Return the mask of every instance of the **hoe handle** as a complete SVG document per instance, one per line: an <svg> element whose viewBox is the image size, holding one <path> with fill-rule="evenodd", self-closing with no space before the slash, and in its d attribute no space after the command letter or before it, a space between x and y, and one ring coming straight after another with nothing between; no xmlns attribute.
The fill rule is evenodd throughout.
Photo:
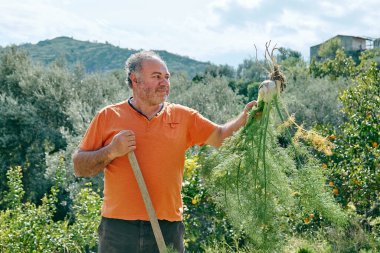
<svg viewBox="0 0 380 253"><path fill-rule="evenodd" d="M137 160L134 152L133 151L128 153L128 157L131 165L141 193L151 224L153 231L158 247L160 253L166 253L167 251L164 239L159 225L158 220L149 195L146 185Z"/></svg>

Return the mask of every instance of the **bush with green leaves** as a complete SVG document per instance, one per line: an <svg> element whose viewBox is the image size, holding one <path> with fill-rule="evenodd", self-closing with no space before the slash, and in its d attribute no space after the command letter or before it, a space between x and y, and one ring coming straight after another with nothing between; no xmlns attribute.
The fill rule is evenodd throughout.
<svg viewBox="0 0 380 253"><path fill-rule="evenodd" d="M0 59L0 177L5 179L7 170L13 166L21 166L23 170L23 183L26 193L24 198L37 204L51 185L51 180L46 175L46 154L54 154L65 149L71 153L67 155L67 161L69 160L74 147L79 144L79 139L83 134L95 112L104 106L113 102L118 102L127 97L128 89L123 76L119 72L86 74L80 64L71 69L59 61L45 67L32 62L26 53L14 47L7 47L2 52ZM67 162L66 170L72 183L75 181L72 171L71 163ZM0 183L0 192L4 192L7 188L4 179ZM6 208L1 196L0 208Z"/></svg>
<svg viewBox="0 0 380 253"><path fill-rule="evenodd" d="M347 88L339 92L338 101L340 105L339 116L341 120L340 124L330 125L318 125L317 130L328 136L335 146L332 156L319 156L324 166L328 184L335 195L336 200L345 207L358 213L361 220L360 226L373 234L364 234L367 238L371 237L380 245L379 222L380 210L379 165L380 155L378 145L380 141L379 133L380 103L380 85L380 71L376 60L380 55L378 50L367 50L360 55L360 64L356 66L340 64L341 57L331 61L326 65L335 65L340 66L340 71L329 72L325 67L326 75L331 76L330 80L339 78L348 83ZM340 78L341 73L349 73L344 79Z"/></svg>
<svg viewBox="0 0 380 253"><path fill-rule="evenodd" d="M313 58L310 65L310 72L312 76L321 78L326 76L333 80L339 77L343 77L348 78L356 73L354 68L356 64L352 57L348 57L342 49L337 49L336 54L334 58L328 59L318 64Z"/></svg>
<svg viewBox="0 0 380 253"><path fill-rule="evenodd" d="M223 124L240 113L243 110L244 106L242 102L242 96L236 94L228 85L228 80L224 77L219 77L205 76L201 81L195 82L186 79L186 77L180 75L176 75L171 80L171 93L169 97L170 102L177 103L188 106L197 110L205 117L217 123Z"/></svg>
<svg viewBox="0 0 380 253"><path fill-rule="evenodd" d="M57 210L57 195L60 190L58 186L60 180L62 180L62 174L57 173L55 176L55 182L50 191L41 200L41 204L37 205L30 202L21 202L25 193L22 183L22 171L21 167L12 167L7 173L9 191L5 194L8 208L4 210L0 211L0 251L5 253L10 252L44 252L48 253L53 252L88 252L95 249L97 244L97 228L99 223L101 198L97 193L92 190L90 186L82 188L79 194L73 199L73 217L67 217L63 220L54 221L54 215Z"/></svg>
<svg viewBox="0 0 380 253"><path fill-rule="evenodd" d="M344 91L339 98L342 104L342 111L346 121L335 129L330 130L331 136L335 145L334 154L330 157L326 157L329 178L334 184L339 192L337 197L340 202L345 205L351 203L356 207L358 212L368 217L378 217L380 213L379 209L375 207L379 205L380 183L379 171L380 169L380 150L379 146L380 140L380 71L374 62L372 64L364 63L357 68L361 68L358 75L353 78L354 86ZM371 213L371 208L375 208Z"/></svg>
<svg viewBox="0 0 380 253"><path fill-rule="evenodd" d="M283 102L287 109L289 114L294 116L296 121L308 128L318 125L327 125L336 126L342 124L344 120L344 116L339 112L342 105L338 99L339 93L351 86L352 86L352 82L341 78L332 81L327 78L314 78L307 76L298 76L297 80L289 80L287 86L288 88L283 95Z"/></svg>
<svg viewBox="0 0 380 253"><path fill-rule="evenodd" d="M238 228L233 227L228 220L223 209L217 206L207 188L203 178L201 176L201 168L198 155L191 155L190 152L185 162L184 180L182 192L184 207L184 222L186 230L185 237L185 241L186 251L191 252L208 252L207 249L214 244L223 244L228 247L235 250L239 249L244 244L245 236L243 232Z"/></svg>
<svg viewBox="0 0 380 253"><path fill-rule="evenodd" d="M297 224L304 223L309 224L312 219L318 220L320 226L332 223L343 227L347 222L347 215L337 204L325 183L325 179L320 164L306 148L300 143L296 144L292 143L291 137L286 133L288 144L284 146L279 143L280 132L275 128L279 120L274 118L276 108L282 122L284 120L276 98L273 102L265 103L262 118L254 118L252 113L249 120L245 126L223 144L219 151L206 155L203 164L214 199L225 211L235 227L242 227L251 241L253 247L259 252L274 252L282 247L282 244L289 234L297 232ZM273 114L268 113L273 109Z"/></svg>
<svg viewBox="0 0 380 253"><path fill-rule="evenodd" d="M343 49L342 40L339 38L335 38L326 42L321 45L318 51L318 56L322 59L332 59L336 57L337 51L337 50L341 50Z"/></svg>

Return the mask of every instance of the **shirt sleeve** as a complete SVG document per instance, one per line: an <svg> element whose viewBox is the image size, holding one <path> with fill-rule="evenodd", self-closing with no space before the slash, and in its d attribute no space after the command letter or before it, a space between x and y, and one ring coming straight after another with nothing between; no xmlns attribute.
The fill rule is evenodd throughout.
<svg viewBox="0 0 380 253"><path fill-rule="evenodd" d="M218 125L203 116L198 112L196 111L192 111L191 115L191 119L189 123L188 135L189 137L190 142L190 146L197 145L202 146L206 142L210 135L211 135Z"/></svg>
<svg viewBox="0 0 380 253"><path fill-rule="evenodd" d="M103 135L105 118L104 111L99 111L92 120L88 128L85 133L83 138L79 145L79 148L83 150L89 151L90 150L97 150L104 146Z"/></svg>

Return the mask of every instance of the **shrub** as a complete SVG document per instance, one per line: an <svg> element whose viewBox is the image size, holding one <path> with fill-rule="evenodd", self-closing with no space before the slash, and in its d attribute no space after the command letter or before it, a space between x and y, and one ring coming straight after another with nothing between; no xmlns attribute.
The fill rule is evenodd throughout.
<svg viewBox="0 0 380 253"><path fill-rule="evenodd" d="M74 208L73 217L58 221L53 218L56 211L57 197L59 190L57 184L53 185L49 193L42 198L40 206L30 202L23 203L22 200L24 193L22 182L22 171L21 167L13 167L8 170L7 175L9 190L6 194L9 208L0 212L0 251L5 253L10 252L71 252L87 252L92 249L97 245L97 236L96 232L100 216L99 212L100 208L101 198L89 186L81 190L74 200ZM60 181L60 175L58 174L55 182Z"/></svg>

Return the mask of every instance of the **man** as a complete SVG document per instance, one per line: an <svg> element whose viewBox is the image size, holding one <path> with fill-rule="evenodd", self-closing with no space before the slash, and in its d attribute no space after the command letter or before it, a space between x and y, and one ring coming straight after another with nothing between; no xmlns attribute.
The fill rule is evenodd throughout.
<svg viewBox="0 0 380 253"><path fill-rule="evenodd" d="M134 151L136 155L154 207L166 244L173 247L179 252L184 252L183 238L184 228L182 221L182 206L181 191L185 152L190 146L206 144L219 147L225 138L231 135L245 124L248 112L257 102L253 101L247 104L244 111L235 119L223 125L218 125L201 116L197 111L184 106L165 102L170 90L170 74L164 61L152 51L142 51L131 56L127 61L125 67L128 85L132 88L134 96L123 102L108 106L97 113L86 132L78 148L73 155L73 159L75 174L82 177L94 176L104 171L104 200L102 208L102 219L99 229L99 252L107 253L118 252L158 252L158 250L142 197L127 156L129 152Z"/></svg>

